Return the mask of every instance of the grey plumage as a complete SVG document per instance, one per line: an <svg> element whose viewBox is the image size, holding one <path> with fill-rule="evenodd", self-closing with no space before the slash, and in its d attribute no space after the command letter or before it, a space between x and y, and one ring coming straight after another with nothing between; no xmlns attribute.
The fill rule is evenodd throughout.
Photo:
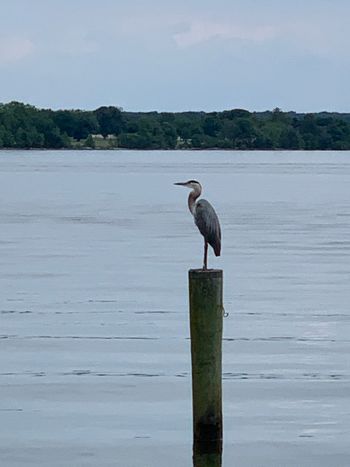
<svg viewBox="0 0 350 467"><path fill-rule="evenodd" d="M181 185L192 189L188 198L188 207L194 218L195 223L204 238L204 256L203 269L207 270L207 254L208 244L211 245L216 256L220 256L221 252L221 231L218 217L212 205L206 199L201 199L196 202L202 191L201 185L198 181L190 180L187 182L183 182L175 183L175 185Z"/></svg>
<svg viewBox="0 0 350 467"><path fill-rule="evenodd" d="M212 247L216 256L220 256L221 248L221 230L219 220L217 215L214 209L210 203L204 199L200 199L196 204L194 217L195 223L201 233L205 239Z"/></svg>

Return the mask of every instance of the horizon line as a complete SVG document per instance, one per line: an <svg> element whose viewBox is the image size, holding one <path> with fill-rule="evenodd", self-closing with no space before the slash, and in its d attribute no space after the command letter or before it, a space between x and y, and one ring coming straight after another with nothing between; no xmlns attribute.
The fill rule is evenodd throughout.
<svg viewBox="0 0 350 467"><path fill-rule="evenodd" d="M1 101L0 105L7 105L15 103L31 106L39 110L66 111L73 111L92 112L102 107L113 107L118 109L122 112L129 113L169 113L173 114L190 113L219 113L236 110L240 110L252 113L259 113L272 112L278 110L283 113L308 114L330 113L333 114L350 114L350 111L330 110L298 111L296 110L285 110L278 106L273 107L272 109L256 110L251 110L247 108L241 107L222 108L221 110L196 110L192 109L182 110L130 110L126 109L122 106L113 104L102 104L96 107L92 108L69 107L43 106L13 99L5 102Z"/></svg>

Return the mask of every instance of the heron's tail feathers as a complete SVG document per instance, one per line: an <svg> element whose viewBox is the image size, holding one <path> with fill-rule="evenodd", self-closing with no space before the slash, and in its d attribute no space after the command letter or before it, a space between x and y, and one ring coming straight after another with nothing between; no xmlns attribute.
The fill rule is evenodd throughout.
<svg viewBox="0 0 350 467"><path fill-rule="evenodd" d="M221 242L218 242L213 245L213 249L216 257L220 256L221 254Z"/></svg>

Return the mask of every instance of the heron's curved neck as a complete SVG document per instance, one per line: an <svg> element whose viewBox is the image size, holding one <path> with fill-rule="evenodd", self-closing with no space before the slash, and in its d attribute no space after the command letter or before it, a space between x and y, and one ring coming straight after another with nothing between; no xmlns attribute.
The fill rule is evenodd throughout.
<svg viewBox="0 0 350 467"><path fill-rule="evenodd" d="M189 209L193 216L195 213L195 206L197 198L201 195L201 189L199 186L198 188L194 188L190 193L188 199L188 205Z"/></svg>

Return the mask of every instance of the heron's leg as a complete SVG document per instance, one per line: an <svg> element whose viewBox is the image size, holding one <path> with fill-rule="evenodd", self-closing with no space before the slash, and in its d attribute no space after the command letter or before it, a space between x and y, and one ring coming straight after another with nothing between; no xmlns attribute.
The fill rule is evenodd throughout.
<svg viewBox="0 0 350 467"><path fill-rule="evenodd" d="M208 244L206 240L204 242L204 259L203 270L207 270L207 258L208 248Z"/></svg>

